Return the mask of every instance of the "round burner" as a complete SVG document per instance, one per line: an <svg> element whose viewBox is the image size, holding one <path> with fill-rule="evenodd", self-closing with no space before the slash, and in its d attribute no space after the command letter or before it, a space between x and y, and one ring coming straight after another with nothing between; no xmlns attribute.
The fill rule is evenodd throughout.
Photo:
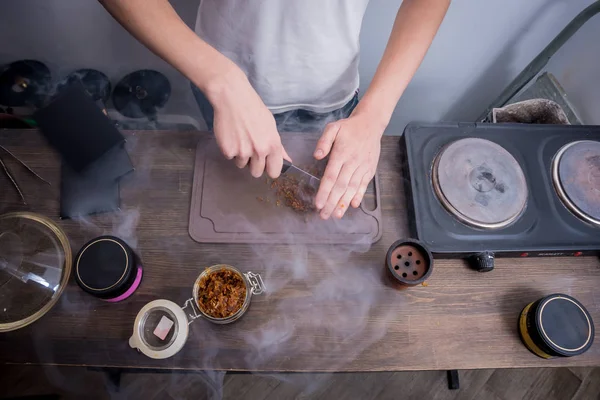
<svg viewBox="0 0 600 400"><path fill-rule="evenodd" d="M553 183L559 197L565 206L581 219L600 227L600 142L587 140L567 144L560 149L554 158L552 166Z"/></svg>
<svg viewBox="0 0 600 400"><path fill-rule="evenodd" d="M502 228L515 221L522 214L527 202L528 192L524 174L519 164L511 154L499 145L488 140L476 138L466 138L448 144L439 152L433 163L432 180L434 190L439 200L447 210L461 221L474 227L492 229Z"/></svg>

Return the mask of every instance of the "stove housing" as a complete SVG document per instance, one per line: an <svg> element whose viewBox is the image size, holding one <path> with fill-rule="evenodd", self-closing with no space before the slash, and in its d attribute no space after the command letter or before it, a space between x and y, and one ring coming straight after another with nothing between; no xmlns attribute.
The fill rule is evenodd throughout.
<svg viewBox="0 0 600 400"><path fill-rule="evenodd" d="M406 158L405 168L407 200L412 233L427 246L434 255L441 258L469 258L477 269L493 269L493 257L528 257L600 255L600 227L584 221L567 208L558 196L552 180L552 159L565 144L581 140L600 141L600 126L501 124L470 123L438 124L421 124L411 123L406 127L400 142ZM432 181L432 167L435 157L445 145L460 139L470 137L483 138L498 144L511 153L520 165L526 177L528 196L526 207L520 217L508 226L497 229L482 229L473 227L461 222L444 208L434 192Z"/></svg>

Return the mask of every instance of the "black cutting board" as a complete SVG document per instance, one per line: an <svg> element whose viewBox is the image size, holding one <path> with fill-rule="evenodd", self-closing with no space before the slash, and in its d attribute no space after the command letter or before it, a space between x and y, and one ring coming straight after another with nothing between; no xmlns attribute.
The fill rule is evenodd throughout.
<svg viewBox="0 0 600 400"><path fill-rule="evenodd" d="M331 218L327 221L321 220L317 213L302 215L283 205L277 206L274 193L265 177L257 179L252 177L247 169L240 170L230 161L223 158L214 139L209 138L201 140L197 147L189 230L191 237L198 242L219 243L309 243L313 244L334 243L373 243L380 239L382 234L381 212L377 179L364 203L370 203L376 206L372 211L366 208L350 209L341 220ZM297 166L314 164L312 156L318 136L305 134L284 134L282 138L283 144Z"/></svg>

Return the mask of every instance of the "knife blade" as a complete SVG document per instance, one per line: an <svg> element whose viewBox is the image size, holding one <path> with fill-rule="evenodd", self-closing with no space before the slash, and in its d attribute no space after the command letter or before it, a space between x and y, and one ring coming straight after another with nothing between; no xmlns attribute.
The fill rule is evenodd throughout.
<svg viewBox="0 0 600 400"><path fill-rule="evenodd" d="M320 183L320 179L309 173L297 167L291 163L284 159L282 170L281 171L284 176L294 178L301 182L305 182L307 185L316 190L318 190Z"/></svg>

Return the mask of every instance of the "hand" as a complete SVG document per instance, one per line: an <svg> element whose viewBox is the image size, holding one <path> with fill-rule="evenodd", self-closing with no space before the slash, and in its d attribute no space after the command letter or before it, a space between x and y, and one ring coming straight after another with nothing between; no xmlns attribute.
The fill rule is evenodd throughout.
<svg viewBox="0 0 600 400"><path fill-rule="evenodd" d="M349 118L340 120L327 125L317 145L314 155L316 159L320 160L330 155L315 201L316 206L320 211L321 218L328 219L332 214L337 218L342 218L350 204L356 209L360 204L369 183L374 177L379 159L381 137L385 128L373 122L367 113L359 113L357 109Z"/></svg>
<svg viewBox="0 0 600 400"><path fill-rule="evenodd" d="M241 70L237 68L221 77L225 82L216 90L212 90L209 97L214 109L214 123L213 127L217 142L224 156L230 160L234 159L237 168L245 168L248 164L252 176L259 178L266 171L269 176L274 179L280 176L284 158L291 162L291 159L283 147L276 125L274 117L262 101Z"/></svg>

